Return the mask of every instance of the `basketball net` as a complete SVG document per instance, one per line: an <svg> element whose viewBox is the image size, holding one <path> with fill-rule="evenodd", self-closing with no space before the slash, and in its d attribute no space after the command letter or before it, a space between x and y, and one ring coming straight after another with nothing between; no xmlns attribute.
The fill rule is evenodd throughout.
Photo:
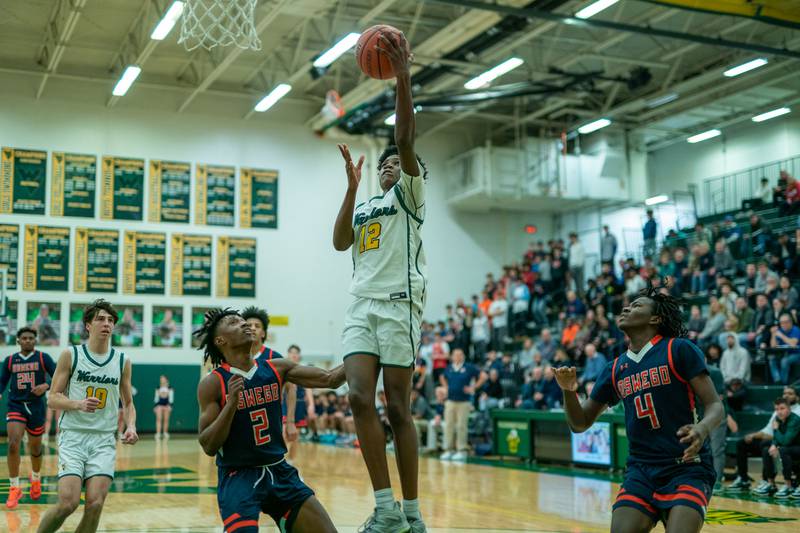
<svg viewBox="0 0 800 533"><path fill-rule="evenodd" d="M341 98L338 92L334 90L329 90L326 95L326 100L324 105L321 110L321 114L329 121L331 121L342 117L345 113L341 100Z"/></svg>
<svg viewBox="0 0 800 533"><path fill-rule="evenodd" d="M261 50L261 42L256 32L254 14L258 0L186 0L182 16L181 34L178 42L184 45L187 51L202 47L209 50L217 46L225 46L234 45L244 49Z"/></svg>

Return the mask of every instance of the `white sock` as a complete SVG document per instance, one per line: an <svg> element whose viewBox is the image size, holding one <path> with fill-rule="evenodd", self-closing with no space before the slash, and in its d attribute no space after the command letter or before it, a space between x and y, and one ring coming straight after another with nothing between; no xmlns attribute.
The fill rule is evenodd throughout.
<svg viewBox="0 0 800 533"><path fill-rule="evenodd" d="M19 477L12 477L14 478L9 478L11 487L19 487L20 483Z"/></svg>
<svg viewBox="0 0 800 533"><path fill-rule="evenodd" d="M381 489L374 492L376 504L376 508L382 510L393 510L395 501L394 503L393 493L391 488L387 488L385 489Z"/></svg>
<svg viewBox="0 0 800 533"><path fill-rule="evenodd" d="M417 519L421 519L421 515L419 510L419 506L418 499L411 500L407 500L403 499L402 504L403 510L406 517L411 518Z"/></svg>
<svg viewBox="0 0 800 533"><path fill-rule="evenodd" d="M31 479L34 481L39 481L40 479L40 473L38 472L32 472Z"/></svg>

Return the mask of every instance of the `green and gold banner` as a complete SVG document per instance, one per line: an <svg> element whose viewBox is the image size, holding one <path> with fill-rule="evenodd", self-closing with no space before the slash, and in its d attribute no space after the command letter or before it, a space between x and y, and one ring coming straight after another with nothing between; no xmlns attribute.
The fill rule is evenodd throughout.
<svg viewBox="0 0 800 533"><path fill-rule="evenodd" d="M149 192L150 190L148 220L152 222L169 222L186 223L190 222L191 182L191 164L187 163L155 160L151 160L149 167Z"/></svg>
<svg viewBox="0 0 800 533"><path fill-rule="evenodd" d="M103 156L102 165L102 180L101 219L143 220L144 160Z"/></svg>
<svg viewBox="0 0 800 533"><path fill-rule="evenodd" d="M166 234L145 232L127 231L124 234L123 265L123 294L165 294Z"/></svg>
<svg viewBox="0 0 800 533"><path fill-rule="evenodd" d="M119 241L119 232L114 230L104 230L78 227L76 231L75 240L75 256L74 289L77 292L117 292Z"/></svg>
<svg viewBox="0 0 800 533"><path fill-rule="evenodd" d="M17 282L19 258L19 226L11 224L0 224L0 269L7 269L7 290L17 290Z"/></svg>
<svg viewBox="0 0 800 533"><path fill-rule="evenodd" d="M95 218L95 202L97 159L95 155L75 154L60 152L53 152L52 157L52 173L50 214L56 216L86 217Z"/></svg>
<svg viewBox="0 0 800 533"><path fill-rule="evenodd" d="M69 266L70 229L66 228L31 225L26 225L25 229L23 290L42 290L68 291Z"/></svg>
<svg viewBox="0 0 800 533"><path fill-rule="evenodd" d="M186 295L211 296L212 237L199 235L173 234L171 248L171 295Z"/></svg>
<svg viewBox="0 0 800 533"><path fill-rule="evenodd" d="M278 171L248 168L242 168L240 174L241 197L240 208L240 221L241 227L248 228L252 227L276 229L278 222L277 218L278 196Z"/></svg>
<svg viewBox="0 0 800 533"><path fill-rule="evenodd" d="M47 170L47 152L43 151L11 148L3 147L0 151L0 213L45 214L45 197Z"/></svg>
<svg viewBox="0 0 800 533"><path fill-rule="evenodd" d="M216 293L218 297L255 297L256 255L256 239L249 238L219 237L217 243L217 276Z"/></svg>
<svg viewBox="0 0 800 533"><path fill-rule="evenodd" d="M198 164L196 168L196 223L204 225L235 226L235 167Z"/></svg>

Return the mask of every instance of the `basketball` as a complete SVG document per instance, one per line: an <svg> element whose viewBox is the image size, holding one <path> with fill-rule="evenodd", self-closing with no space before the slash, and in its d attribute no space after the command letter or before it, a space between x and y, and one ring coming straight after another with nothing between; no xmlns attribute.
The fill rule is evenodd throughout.
<svg viewBox="0 0 800 533"><path fill-rule="evenodd" d="M402 33L400 30L388 25L376 25L369 28L363 32L357 43L355 53L357 62L361 70L368 76L375 79L389 79L395 77L394 71L388 57L378 49L380 36L385 33L392 38L399 38Z"/></svg>

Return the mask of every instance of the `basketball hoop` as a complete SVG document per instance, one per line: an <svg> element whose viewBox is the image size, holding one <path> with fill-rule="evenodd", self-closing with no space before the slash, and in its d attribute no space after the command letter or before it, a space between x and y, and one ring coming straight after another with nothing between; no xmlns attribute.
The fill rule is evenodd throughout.
<svg viewBox="0 0 800 533"><path fill-rule="evenodd" d="M334 90L329 90L326 95L326 101L320 113L329 121L332 121L341 117L346 113L343 107L339 93Z"/></svg>
<svg viewBox="0 0 800 533"><path fill-rule="evenodd" d="M256 31L254 19L254 13L258 0L186 0L182 16L181 34L178 42L184 45L188 52L202 46L209 50L217 46L226 46L233 45L244 49L261 50L261 42Z"/></svg>

